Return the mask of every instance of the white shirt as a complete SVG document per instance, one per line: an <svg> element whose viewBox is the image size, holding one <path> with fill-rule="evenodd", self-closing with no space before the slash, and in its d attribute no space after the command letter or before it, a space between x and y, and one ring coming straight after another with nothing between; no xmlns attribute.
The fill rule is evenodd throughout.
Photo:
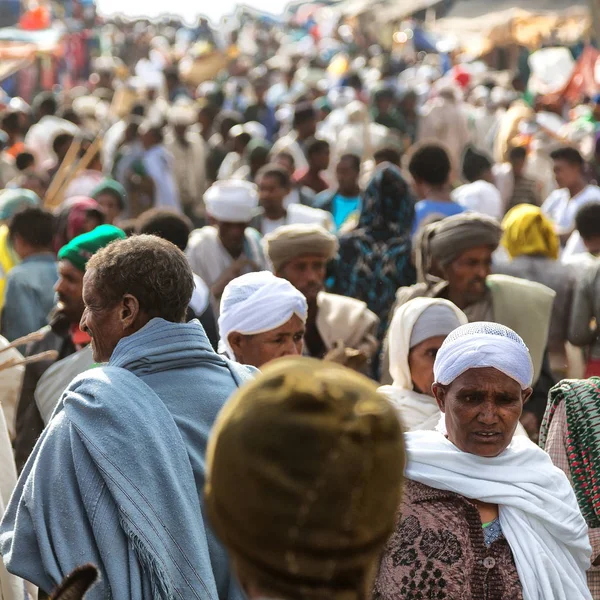
<svg viewBox="0 0 600 600"><path fill-rule="evenodd" d="M503 214L503 201L500 191L492 184L483 180L480 180L461 186L452 192L452 199L466 209L484 214L501 221Z"/></svg>
<svg viewBox="0 0 600 600"><path fill-rule="evenodd" d="M600 201L600 187L593 185L588 185L578 194L571 198L569 190L565 188L559 189L551 193L541 207L543 213L551 219L559 231L563 230L567 232L573 230L575 226L575 217L579 209L586 204L595 201Z"/></svg>
<svg viewBox="0 0 600 600"><path fill-rule="evenodd" d="M322 226L329 231L333 231L333 221L331 215L327 211L298 204L292 204L287 207L287 213L286 217L276 220L271 220L263 216L261 226L261 233L263 236L284 225L305 224L314 224Z"/></svg>
<svg viewBox="0 0 600 600"><path fill-rule="evenodd" d="M181 212L181 207L179 194L174 174L173 156L161 145L156 145L145 152L143 163L148 175L152 178L155 187L154 196L154 207L159 208L171 208Z"/></svg>

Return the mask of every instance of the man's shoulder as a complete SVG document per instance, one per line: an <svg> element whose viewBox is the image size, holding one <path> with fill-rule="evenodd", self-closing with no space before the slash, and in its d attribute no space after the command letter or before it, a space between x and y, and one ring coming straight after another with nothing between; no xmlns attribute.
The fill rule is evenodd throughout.
<svg viewBox="0 0 600 600"><path fill-rule="evenodd" d="M212 242L217 239L218 235L217 229L214 226L208 225L195 230L190 234L188 245L188 250L194 249L200 247L204 245Z"/></svg>
<svg viewBox="0 0 600 600"><path fill-rule="evenodd" d="M432 288L425 283L417 283L412 285L399 288L396 293L396 307L398 307L413 299L423 297L433 297L436 295L432 292Z"/></svg>
<svg viewBox="0 0 600 600"><path fill-rule="evenodd" d="M360 300L346 296L323 291L319 293L318 298L319 308L326 307L334 307L344 309L362 309L366 311L371 312L366 303Z"/></svg>

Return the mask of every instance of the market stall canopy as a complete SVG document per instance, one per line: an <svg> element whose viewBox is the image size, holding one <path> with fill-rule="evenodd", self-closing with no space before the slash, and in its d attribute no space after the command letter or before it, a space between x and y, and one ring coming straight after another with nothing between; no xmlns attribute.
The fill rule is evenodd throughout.
<svg viewBox="0 0 600 600"><path fill-rule="evenodd" d="M551 42L555 45L569 45L581 40L589 29L590 23L587 8L576 0L566 10L563 0L522 0L518 9L514 7L513 0L496 3L495 7L501 9L491 13L486 12L490 4L485 0L465 0L457 2L445 18L438 20L433 28L440 36L448 38L455 36L456 44L473 57L478 57L486 54L496 47L506 46L515 44L535 49L545 42ZM553 9L556 5L561 8Z"/></svg>
<svg viewBox="0 0 600 600"><path fill-rule="evenodd" d="M4 80L30 64L34 61L37 52L37 48L34 44L15 42L0 42L0 81Z"/></svg>
<svg viewBox="0 0 600 600"><path fill-rule="evenodd" d="M24 30L19 28L11 27L0 28L0 42L16 42L34 45L37 53L53 53L59 50L61 41L66 33L64 29L55 28L33 31Z"/></svg>

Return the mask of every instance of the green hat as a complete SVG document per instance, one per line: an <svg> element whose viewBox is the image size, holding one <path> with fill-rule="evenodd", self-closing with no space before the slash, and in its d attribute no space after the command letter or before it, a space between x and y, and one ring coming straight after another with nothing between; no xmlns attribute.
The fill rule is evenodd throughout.
<svg viewBox="0 0 600 600"><path fill-rule="evenodd" d="M41 206L41 201L37 194L31 190L19 188L8 188L0 191L0 221L9 220L20 208L31 207Z"/></svg>
<svg viewBox="0 0 600 600"><path fill-rule="evenodd" d="M84 271L87 263L92 256L99 250L116 240L125 239L126 235L122 230L112 225L104 224L87 233L82 234L76 237L60 249L57 257L61 260L67 260L73 264L79 270Z"/></svg>
<svg viewBox="0 0 600 600"><path fill-rule="evenodd" d="M106 178L99 183L93 190L91 196L95 200L97 200L97 196L103 193L112 193L119 201L121 210L126 209L127 194L125 188L117 181L110 178Z"/></svg>
<svg viewBox="0 0 600 600"><path fill-rule="evenodd" d="M211 525L232 556L239 578L254 583L265 596L286 598L356 600L368 597L382 550L394 527L397 510L400 504L405 457L402 429L396 411L388 401L378 394L375 384L363 376L339 365L313 359L288 357L274 362L262 369L262 373L239 389L222 410L213 429L208 446L205 501Z"/></svg>

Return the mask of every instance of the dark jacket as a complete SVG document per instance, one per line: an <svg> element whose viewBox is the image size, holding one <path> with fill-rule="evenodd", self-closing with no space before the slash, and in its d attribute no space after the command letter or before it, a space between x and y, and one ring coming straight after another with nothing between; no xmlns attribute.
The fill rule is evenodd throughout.
<svg viewBox="0 0 600 600"><path fill-rule="evenodd" d="M24 374L22 387L17 407L16 422L15 453L16 466L19 474L23 468L45 426L36 404L34 394L39 380L46 370L56 362L74 353L76 349L69 334L68 324L60 317L52 319L51 324L42 330L47 332L42 339L28 345L25 356L30 356L51 350L56 350L59 354L56 360L47 360L27 365Z"/></svg>

